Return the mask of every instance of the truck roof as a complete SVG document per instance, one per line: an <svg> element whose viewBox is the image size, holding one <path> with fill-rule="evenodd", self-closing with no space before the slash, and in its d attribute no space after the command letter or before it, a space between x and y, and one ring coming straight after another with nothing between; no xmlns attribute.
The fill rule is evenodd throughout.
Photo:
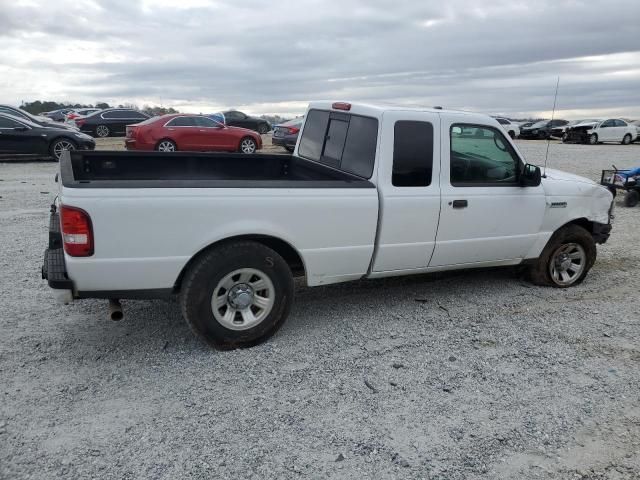
<svg viewBox="0 0 640 480"><path fill-rule="evenodd" d="M343 109L333 107L337 104L349 105L351 109L347 110L352 113L377 117L381 117L384 112L391 111L408 111L419 112L442 113L451 113L467 115L479 115L476 113L457 110L446 109L431 107L419 107L397 106L381 104L373 104L357 102L321 100L323 101L314 101L309 103L309 109L317 109L341 111L346 111Z"/></svg>

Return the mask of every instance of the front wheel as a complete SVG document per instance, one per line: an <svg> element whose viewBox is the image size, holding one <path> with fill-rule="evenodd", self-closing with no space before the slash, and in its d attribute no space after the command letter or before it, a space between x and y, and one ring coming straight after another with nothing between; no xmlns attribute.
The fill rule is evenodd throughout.
<svg viewBox="0 0 640 480"><path fill-rule="evenodd" d="M55 160L55 161L59 161L64 151L71 151L77 149L76 144L72 141L66 138L62 138L54 141L50 146L49 150L50 154Z"/></svg>
<svg viewBox="0 0 640 480"><path fill-rule="evenodd" d="M568 135L567 133L563 133L562 137L561 138L562 142L565 143L566 143L568 139Z"/></svg>
<svg viewBox="0 0 640 480"><path fill-rule="evenodd" d="M193 265L185 275L181 296L182 312L190 327L209 344L217 348L228 349L249 347L265 341L279 329L287 318L292 303L294 288L293 277L288 265L280 255L268 247L255 242L244 241L231 243L212 249Z"/></svg>
<svg viewBox="0 0 640 480"><path fill-rule="evenodd" d="M551 286L558 288L565 288L576 285L582 282L595 262L597 254L596 245L590 233L585 229L577 225L568 225L555 232L535 264L530 268L529 275L531 281L536 284Z"/></svg>
<svg viewBox="0 0 640 480"><path fill-rule="evenodd" d="M590 145L596 145L598 142L598 138L597 134L594 133L589 136L588 140Z"/></svg>
<svg viewBox="0 0 640 480"><path fill-rule="evenodd" d="M256 150L257 149L257 145L254 139L249 137L246 137L241 140L240 144L239 149L241 153L249 154L253 154Z"/></svg>

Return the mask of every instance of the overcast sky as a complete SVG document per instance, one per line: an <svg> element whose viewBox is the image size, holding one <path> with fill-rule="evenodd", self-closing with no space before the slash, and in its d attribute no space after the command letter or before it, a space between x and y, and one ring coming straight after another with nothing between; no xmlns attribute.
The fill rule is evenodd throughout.
<svg viewBox="0 0 640 480"><path fill-rule="evenodd" d="M483 0L393 0L284 0L270 1L140 0L0 0L0 102L12 104L40 99L56 101L161 104L192 112L213 111L233 107L256 113L301 113L309 100L332 99L455 108L515 116L548 116L552 106L556 77L560 76L558 115L569 118L613 115L640 119L640 1L636 0Z"/></svg>

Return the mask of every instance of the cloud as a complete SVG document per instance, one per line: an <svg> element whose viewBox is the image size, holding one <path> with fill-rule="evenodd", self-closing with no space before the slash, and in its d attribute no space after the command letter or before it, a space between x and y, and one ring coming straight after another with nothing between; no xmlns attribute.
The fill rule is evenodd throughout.
<svg viewBox="0 0 640 480"><path fill-rule="evenodd" d="M559 110L584 115L621 111L621 115L640 117L640 9L636 0L586 1L519 0L483 2L465 0L409 2L378 0L283 0L266 4L255 0L241 2L196 0L166 1L95 0L79 3L68 0L53 2L33 1L3 2L0 30L4 48L0 51L0 102L10 103L38 99L148 103L162 103L193 111L231 107L245 108L254 113L296 113L311 99L330 98L409 105L436 105L510 115L541 115L550 109L557 76L561 78Z"/></svg>

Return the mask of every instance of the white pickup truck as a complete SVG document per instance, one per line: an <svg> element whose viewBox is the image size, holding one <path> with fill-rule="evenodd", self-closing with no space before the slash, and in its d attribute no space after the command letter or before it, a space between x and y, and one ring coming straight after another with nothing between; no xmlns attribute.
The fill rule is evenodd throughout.
<svg viewBox="0 0 640 480"><path fill-rule="evenodd" d="M527 164L497 120L480 114L434 109L387 108L339 102L317 102L310 105L293 155L265 155L134 152L69 152L60 161L60 191L53 208L42 276L67 299L110 298L114 317L121 317L118 299L179 296L185 320L209 343L218 348L248 347L266 339L284 323L294 297L294 276L304 277L309 287L353 280L468 268L525 265L533 283L565 288L581 282L596 260L596 243L605 243L611 230L613 199L608 189L580 176L549 170L542 177L539 167Z"/></svg>

